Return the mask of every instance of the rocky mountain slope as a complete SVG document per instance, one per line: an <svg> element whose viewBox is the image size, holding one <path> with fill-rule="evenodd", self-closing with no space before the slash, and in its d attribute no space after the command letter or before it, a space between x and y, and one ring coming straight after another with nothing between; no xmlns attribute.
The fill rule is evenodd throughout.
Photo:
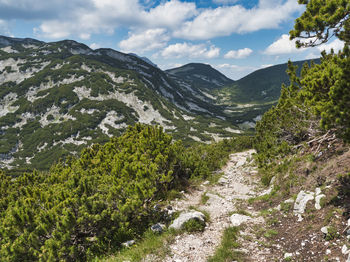
<svg viewBox="0 0 350 262"><path fill-rule="evenodd" d="M0 37L0 44L0 114L1 150L0 155L2 167L16 167L28 165L41 169L46 168L55 160L71 153L75 154L91 143L107 141L109 137L120 134L129 125L139 122L149 124L159 124L176 138L181 138L188 141L208 141L222 137L229 137L240 132L231 119L224 112L221 107L212 103L212 99L185 83L177 83L164 72L134 55L125 54L109 49L93 50L82 44L69 40L52 43L46 43L31 39L19 39Z"/></svg>

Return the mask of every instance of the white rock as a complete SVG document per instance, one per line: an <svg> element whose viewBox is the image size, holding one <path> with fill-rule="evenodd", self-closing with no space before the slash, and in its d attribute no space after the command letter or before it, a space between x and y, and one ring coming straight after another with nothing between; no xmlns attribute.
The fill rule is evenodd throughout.
<svg viewBox="0 0 350 262"><path fill-rule="evenodd" d="M324 197L326 196L323 194L318 194L320 195L316 195L315 200L315 207L318 211L319 210L321 209L320 200Z"/></svg>
<svg viewBox="0 0 350 262"><path fill-rule="evenodd" d="M222 185L227 184L228 181L227 180L225 177L221 177L218 181L218 183Z"/></svg>
<svg viewBox="0 0 350 262"><path fill-rule="evenodd" d="M305 211L307 203L309 200L313 200L314 198L314 194L309 192L304 192L303 190L301 191L300 191L294 204L294 214L298 216L298 221L302 221L301 213L302 215Z"/></svg>
<svg viewBox="0 0 350 262"><path fill-rule="evenodd" d="M285 199L284 203L294 203L294 199L291 198L286 200Z"/></svg>
<svg viewBox="0 0 350 262"><path fill-rule="evenodd" d="M345 254L350 254L350 251L345 244L342 246L341 252L342 250L342 254L347 255Z"/></svg>
<svg viewBox="0 0 350 262"><path fill-rule="evenodd" d="M328 234L328 227L326 226L321 228L321 232L325 234Z"/></svg>
<svg viewBox="0 0 350 262"><path fill-rule="evenodd" d="M135 240L130 240L121 244L125 247L129 247L134 245L135 244Z"/></svg>
<svg viewBox="0 0 350 262"><path fill-rule="evenodd" d="M276 177L275 176L273 177L272 178L270 182L269 185L273 185L275 183Z"/></svg>
<svg viewBox="0 0 350 262"><path fill-rule="evenodd" d="M316 188L315 190L315 194L317 197L320 193L321 195L321 189L320 188Z"/></svg>
<svg viewBox="0 0 350 262"><path fill-rule="evenodd" d="M331 250L329 249L326 250L326 255L327 255L331 254Z"/></svg>
<svg viewBox="0 0 350 262"><path fill-rule="evenodd" d="M183 224L192 219L196 219L202 221L204 224L205 220L205 217L203 213L196 211L191 211L189 212L180 214L180 216L176 219L173 222L170 226L169 228L173 228L177 230L182 229L180 228L184 225Z"/></svg>
<svg viewBox="0 0 350 262"><path fill-rule="evenodd" d="M348 227L350 227L350 219L348 219L347 224Z"/></svg>
<svg viewBox="0 0 350 262"><path fill-rule="evenodd" d="M250 217L245 215L237 214L233 214L230 218L231 224L234 226L240 226L241 224L246 222L252 218Z"/></svg>
<svg viewBox="0 0 350 262"><path fill-rule="evenodd" d="M284 259L290 258L294 255L291 253L285 253L284 255Z"/></svg>

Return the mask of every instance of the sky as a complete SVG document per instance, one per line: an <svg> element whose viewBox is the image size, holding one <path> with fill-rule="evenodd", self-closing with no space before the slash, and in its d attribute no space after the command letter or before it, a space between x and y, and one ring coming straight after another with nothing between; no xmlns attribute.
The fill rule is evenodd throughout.
<svg viewBox="0 0 350 262"><path fill-rule="evenodd" d="M70 39L83 43L94 49L101 48L110 48L127 53L135 53L140 56L146 56L162 69L172 68L193 62L209 64L232 79L237 80L255 70L277 64L286 63L289 59L294 61L319 57L322 50L328 51L332 48L338 50L342 48L343 44L339 39L333 39L322 46L305 49L296 49L294 42L289 40L289 32L293 27L295 19L301 15L305 7L295 0L138 0L0 0L0 35L23 38L28 37L48 42Z"/></svg>

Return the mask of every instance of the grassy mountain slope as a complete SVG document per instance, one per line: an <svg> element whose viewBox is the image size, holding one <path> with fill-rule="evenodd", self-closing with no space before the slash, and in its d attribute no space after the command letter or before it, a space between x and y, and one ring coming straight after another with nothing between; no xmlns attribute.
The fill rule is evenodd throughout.
<svg viewBox="0 0 350 262"><path fill-rule="evenodd" d="M228 78L224 75L210 66L210 65L198 63L191 63L180 67L167 70L165 71L172 75L182 79L188 82L196 88L205 89L210 89L230 85L234 83L234 81Z"/></svg>
<svg viewBox="0 0 350 262"><path fill-rule="evenodd" d="M227 101L237 103L260 103L273 102L277 101L280 95L281 87L283 83L287 85L289 84L289 79L286 72L287 68L287 63L264 68L256 71L236 81L233 85L222 88L215 89L215 93L219 98L220 102L224 103ZM309 65L312 60L311 60L305 60L301 61L297 61L292 63L298 67L298 74L299 74L303 64L307 61ZM314 63L320 63L320 59L314 59Z"/></svg>

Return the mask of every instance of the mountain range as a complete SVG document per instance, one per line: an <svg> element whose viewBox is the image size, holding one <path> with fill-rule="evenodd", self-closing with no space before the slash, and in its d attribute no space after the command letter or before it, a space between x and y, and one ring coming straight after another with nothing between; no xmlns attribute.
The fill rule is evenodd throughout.
<svg viewBox="0 0 350 262"><path fill-rule="evenodd" d="M186 144L194 141L207 142L237 135L252 133L256 122L264 112L277 101L282 82L288 83L288 77L285 73L286 64L271 67L259 70L237 81L228 78L209 65L192 63L181 67L163 71L149 60L133 54L125 54L111 49L103 48L94 50L83 44L70 40L48 43L28 38L23 39L0 36L0 167L16 169L24 167L45 170L54 162L69 155L77 155L85 147L94 143L104 143L112 136L118 136L129 126L137 122L160 125L176 139L182 139Z"/></svg>

